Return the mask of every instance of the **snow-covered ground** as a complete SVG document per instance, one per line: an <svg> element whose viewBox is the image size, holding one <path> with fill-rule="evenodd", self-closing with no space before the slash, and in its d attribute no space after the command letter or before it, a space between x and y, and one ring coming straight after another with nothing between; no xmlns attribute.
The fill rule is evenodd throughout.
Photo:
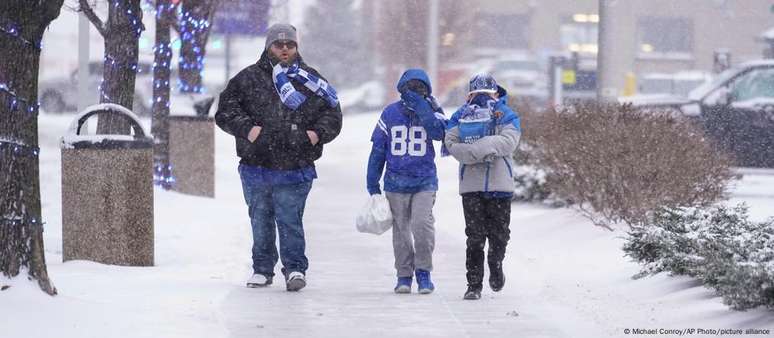
<svg viewBox="0 0 774 338"><path fill-rule="evenodd" d="M237 172L232 137L216 132L216 199L208 199L155 190L156 266L144 268L108 266L86 261L61 262L61 189L59 140L74 116L43 115L40 119L41 185L48 271L60 294L54 298L45 295L26 279L0 280L0 285L13 285L0 293L0 337L101 337L521 337L626 337L624 329L699 328L774 329L774 313L760 309L744 312L729 311L712 292L691 279L664 275L638 280L630 279L640 268L622 256L623 229L611 232L595 226L569 209L551 209L536 205L514 204L512 215L512 238L506 259L507 287L498 294L485 288L481 301L463 301L465 236L460 198L457 194L456 163L451 157L438 160L441 185L435 208L437 236L433 276L437 289L432 295L395 295L392 291L394 276L390 235L376 236L357 233L353 222L358 209L366 200L365 170L370 134L377 117L374 113L346 116L342 135L326 148L307 206L305 219L310 263L307 288L298 293L287 293L281 280L266 289L246 289L243 284L250 271L250 228ZM754 172L736 185L731 203L748 202L756 220L774 215L774 176Z"/></svg>

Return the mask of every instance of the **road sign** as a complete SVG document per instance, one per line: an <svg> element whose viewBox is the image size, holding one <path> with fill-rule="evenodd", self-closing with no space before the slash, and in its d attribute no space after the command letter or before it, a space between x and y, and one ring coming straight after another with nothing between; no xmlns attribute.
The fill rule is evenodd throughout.
<svg viewBox="0 0 774 338"><path fill-rule="evenodd" d="M574 70L570 69L571 70L563 70L562 73L562 84L568 85L572 85L576 83L576 73Z"/></svg>
<svg viewBox="0 0 774 338"><path fill-rule="evenodd" d="M245 35L252 36L257 36L264 35L268 27L269 12L271 5L271 0L231 0L221 2L215 13L213 20L213 32L217 34Z"/></svg>

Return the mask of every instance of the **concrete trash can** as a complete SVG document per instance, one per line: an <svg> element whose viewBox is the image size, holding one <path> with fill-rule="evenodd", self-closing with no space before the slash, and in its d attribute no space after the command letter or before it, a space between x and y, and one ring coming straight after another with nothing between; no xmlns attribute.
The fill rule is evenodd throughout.
<svg viewBox="0 0 774 338"><path fill-rule="evenodd" d="M153 182L153 140L140 124L136 116L126 108L113 104L99 104L85 109L72 123L67 135L63 137L61 146L62 168L62 222L63 260L89 260L106 264L133 266L150 266L154 265ZM85 121L96 114L117 114L127 118L134 131L134 135L85 135L80 131Z"/></svg>
<svg viewBox="0 0 774 338"><path fill-rule="evenodd" d="M206 116L199 115L195 116L168 116L169 128L169 162L172 167L172 175L175 180L171 190L186 194L207 197L215 197L215 170L214 147L215 135L214 118Z"/></svg>

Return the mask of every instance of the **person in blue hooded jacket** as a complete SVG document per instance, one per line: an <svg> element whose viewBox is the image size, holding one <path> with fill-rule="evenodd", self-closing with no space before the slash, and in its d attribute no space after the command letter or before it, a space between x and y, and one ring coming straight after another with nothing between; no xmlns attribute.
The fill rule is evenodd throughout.
<svg viewBox="0 0 774 338"><path fill-rule="evenodd" d="M487 74L479 74L470 79L468 100L454 113L448 123L445 138L445 145L452 156L460 162L459 177L459 185L466 225L465 232L467 236L466 263L468 288L463 297L470 300L480 299L484 274L484 248L488 241L487 261L489 268L489 285L495 293L503 288L505 281L502 265L510 232L509 227L512 195L514 190L513 167L513 155L518 145L521 134L520 118L507 104L507 94L504 88L498 86L494 78Z"/></svg>
<svg viewBox="0 0 774 338"><path fill-rule="evenodd" d="M432 95L432 88L428 75L421 69L409 69L403 73L397 85L401 100L387 106L382 113L372 133L372 147L368 162L367 189L370 195L381 194L380 180L384 171L384 190L394 218L393 229L393 244L397 274L397 283L394 289L395 293L411 293L412 277L416 275L418 293L423 294L433 293L434 287L430 275L432 268L432 255L435 241L434 220L432 213L436 192L438 188L433 141L443 141L445 133L445 116Z"/></svg>

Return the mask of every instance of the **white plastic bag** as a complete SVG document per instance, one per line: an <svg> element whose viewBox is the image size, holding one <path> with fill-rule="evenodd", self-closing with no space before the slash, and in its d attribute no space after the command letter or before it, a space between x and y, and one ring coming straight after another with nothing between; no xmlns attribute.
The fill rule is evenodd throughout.
<svg viewBox="0 0 774 338"><path fill-rule="evenodd" d="M389 203L385 196L381 194L374 194L376 195L371 195L368 201L359 212L356 221L356 227L359 232L381 235L392 227L393 219L391 212Z"/></svg>

